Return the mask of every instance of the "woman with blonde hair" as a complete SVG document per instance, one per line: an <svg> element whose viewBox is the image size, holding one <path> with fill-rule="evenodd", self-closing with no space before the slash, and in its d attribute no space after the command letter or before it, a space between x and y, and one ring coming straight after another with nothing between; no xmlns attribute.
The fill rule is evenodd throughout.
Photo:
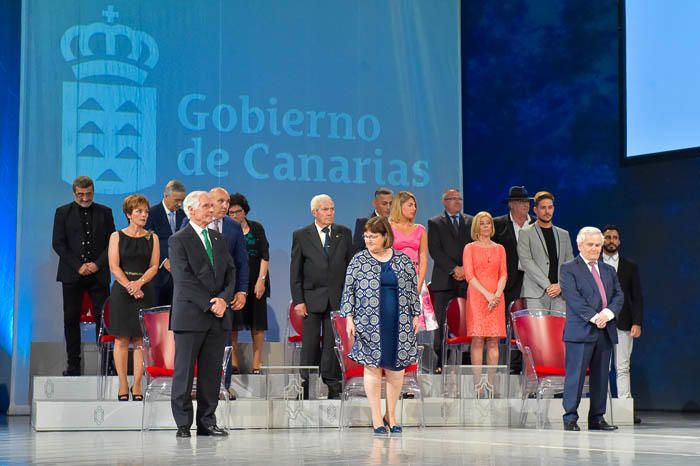
<svg viewBox="0 0 700 466"><path fill-rule="evenodd" d="M466 324L468 335L472 337L471 350L471 361L474 366L482 366L484 345L486 343L486 364L492 366L498 364L499 354L498 344L500 339L505 337L505 305L503 293L507 278L506 254L503 246L492 241L494 230L493 217L487 212L483 211L476 214L472 221L471 234L473 241L465 246L463 254L463 268L468 285L466 300ZM481 372L475 369L475 384L481 387ZM493 381L489 380L491 386Z"/></svg>

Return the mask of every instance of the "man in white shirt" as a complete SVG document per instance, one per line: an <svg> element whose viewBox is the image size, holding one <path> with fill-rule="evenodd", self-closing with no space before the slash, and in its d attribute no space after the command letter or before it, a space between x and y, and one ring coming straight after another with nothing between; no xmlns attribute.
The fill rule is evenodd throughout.
<svg viewBox="0 0 700 466"><path fill-rule="evenodd" d="M620 256L619 249L621 243L619 227L612 225L608 225L603 228L604 241L602 258L603 262L613 267L616 271L625 299L622 309L617 319L617 325L618 343L615 350L615 361L618 398L631 398L630 379L630 362L634 339L641 337L643 314L643 300L639 273L637 265L625 258ZM635 423L640 423L641 419L635 415L634 419Z"/></svg>

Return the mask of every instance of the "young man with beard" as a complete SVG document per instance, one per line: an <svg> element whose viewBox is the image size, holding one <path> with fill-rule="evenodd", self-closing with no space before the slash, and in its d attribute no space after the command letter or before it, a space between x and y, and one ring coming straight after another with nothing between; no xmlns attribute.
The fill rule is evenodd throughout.
<svg viewBox="0 0 700 466"><path fill-rule="evenodd" d="M554 212L554 197L550 192L540 191L534 195L534 211L537 221L520 232L517 250L521 269L524 273L521 296L527 298L527 307L533 309L545 309L565 311L567 306L561 295L561 288L559 282L559 272L561 265L573 259L572 245L568 231L553 225L552 220Z"/></svg>
<svg viewBox="0 0 700 466"><path fill-rule="evenodd" d="M631 398L630 379L630 362L634 339L639 338L641 334L643 315L641 283L637 265L619 254L619 248L621 243L619 227L612 225L608 225L603 228L604 239L602 259L604 263L613 267L616 271L625 298L623 306L617 319L617 327L618 343L615 350L615 364L617 376L617 386L618 398ZM642 420L635 415L634 422L639 424Z"/></svg>

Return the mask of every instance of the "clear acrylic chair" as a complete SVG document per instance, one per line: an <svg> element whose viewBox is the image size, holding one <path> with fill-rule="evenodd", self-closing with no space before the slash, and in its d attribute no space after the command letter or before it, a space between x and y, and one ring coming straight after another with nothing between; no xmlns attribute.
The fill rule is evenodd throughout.
<svg viewBox="0 0 700 466"><path fill-rule="evenodd" d="M331 312L332 325L335 341L335 351L339 361L342 373L342 390L339 426L341 430L348 426L349 422L348 414L352 403L352 399L358 397L366 397L363 381L364 367L347 357L353 343L346 332L346 318L340 315L338 311ZM418 363L407 367L404 374L402 393L413 395L420 409L419 422L421 430L425 426L424 401L419 376L423 348L418 346ZM404 413L404 402L405 396L401 396L401 413ZM382 387L382 396L385 396L385 391ZM383 388L386 383L382 383Z"/></svg>

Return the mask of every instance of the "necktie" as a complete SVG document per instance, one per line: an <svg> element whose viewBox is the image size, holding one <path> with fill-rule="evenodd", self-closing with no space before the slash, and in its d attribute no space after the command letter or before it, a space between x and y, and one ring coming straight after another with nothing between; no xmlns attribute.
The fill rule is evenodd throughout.
<svg viewBox="0 0 700 466"><path fill-rule="evenodd" d="M168 218L170 226L172 233L175 233L176 231L176 225L175 216L175 212L170 211L169 213L168 211Z"/></svg>
<svg viewBox="0 0 700 466"><path fill-rule="evenodd" d="M452 220L452 223L455 229L455 230L459 230L459 225L458 216L454 215L456 216L451 216Z"/></svg>
<svg viewBox="0 0 700 466"><path fill-rule="evenodd" d="M205 227L202 231L202 235L204 239L205 246L207 254L212 265L214 264L214 259L212 246L209 237L208 232L206 228Z"/></svg>
<svg viewBox="0 0 700 466"><path fill-rule="evenodd" d="M592 275L600 293L603 305L603 309L607 307L607 299L604 287L599 273L595 265L597 263L593 262L589 262L589 266L591 267L591 271Z"/></svg>
<svg viewBox="0 0 700 466"><path fill-rule="evenodd" d="M325 255L327 256L329 255L330 237L330 229L327 225L327 227L325 227L321 230L325 235L324 239L323 248Z"/></svg>

